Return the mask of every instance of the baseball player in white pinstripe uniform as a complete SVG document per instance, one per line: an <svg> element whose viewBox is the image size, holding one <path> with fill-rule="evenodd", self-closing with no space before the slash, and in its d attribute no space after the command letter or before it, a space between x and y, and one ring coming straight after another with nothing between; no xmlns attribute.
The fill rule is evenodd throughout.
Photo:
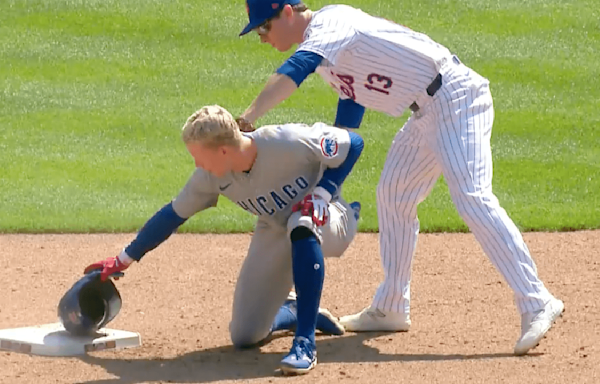
<svg viewBox="0 0 600 384"><path fill-rule="evenodd" d="M377 189L381 259L386 274L370 306L356 314L340 318L348 331L407 331L411 324L409 313L411 268L419 231L417 205L427 197L438 178L443 174L455 206L493 264L513 290L516 304L522 319L522 333L514 348L514 353L521 356L537 345L564 310L563 302L553 297L538 277L535 264L520 233L492 192L492 159L490 142L494 113L489 81L466 66L446 48L420 33L345 5L332 5L313 12L298 0L247 0L249 23L240 35L255 30L263 41L283 52L298 44L297 50L271 77L263 90L238 120L241 127L247 126L292 94L309 74L316 71L340 95L335 125L347 128L359 128L365 107L400 117L408 107L413 114L397 134L389 151Z"/></svg>

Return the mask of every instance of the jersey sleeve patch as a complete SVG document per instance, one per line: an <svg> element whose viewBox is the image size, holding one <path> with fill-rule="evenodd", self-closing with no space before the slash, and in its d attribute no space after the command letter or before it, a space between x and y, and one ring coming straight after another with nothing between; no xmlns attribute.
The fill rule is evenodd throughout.
<svg viewBox="0 0 600 384"><path fill-rule="evenodd" d="M322 153L325 158L331 158L335 157L338 153L339 149L339 145L336 139L331 137L322 137L320 141L320 145Z"/></svg>

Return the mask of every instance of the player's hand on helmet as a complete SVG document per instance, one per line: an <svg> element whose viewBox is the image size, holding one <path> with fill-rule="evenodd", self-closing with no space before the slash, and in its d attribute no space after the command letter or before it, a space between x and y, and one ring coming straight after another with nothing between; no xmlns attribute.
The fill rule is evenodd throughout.
<svg viewBox="0 0 600 384"><path fill-rule="evenodd" d="M102 281L106 281L110 277L115 278L113 279L118 280L118 278L123 276L123 271L128 268L130 264L135 260L129 257L125 251L123 251L116 257L110 257L106 259L92 264L88 266L84 269L84 274L86 274L96 270L100 270L101 272L100 276Z"/></svg>
<svg viewBox="0 0 600 384"><path fill-rule="evenodd" d="M235 120L238 125L239 129L243 132L251 132L255 130L255 128L253 124L249 121L242 117L239 117Z"/></svg>
<svg viewBox="0 0 600 384"><path fill-rule="evenodd" d="M300 211L303 216L311 216L313 221L317 226L322 226L327 223L329 216L329 203L331 196L327 191L320 187L318 187L312 192L305 196L303 200L292 207L292 211L296 212Z"/></svg>

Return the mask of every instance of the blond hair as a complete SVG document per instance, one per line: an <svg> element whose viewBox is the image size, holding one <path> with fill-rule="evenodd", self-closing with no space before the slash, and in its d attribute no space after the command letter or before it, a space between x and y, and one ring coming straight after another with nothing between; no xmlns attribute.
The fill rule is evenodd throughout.
<svg viewBox="0 0 600 384"><path fill-rule="evenodd" d="M213 105L203 107L191 115L187 120L182 129L182 138L184 143L199 142L206 146L215 147L226 145L235 146L239 145L241 138L241 134L238 125L232 115L225 109L217 105Z"/></svg>

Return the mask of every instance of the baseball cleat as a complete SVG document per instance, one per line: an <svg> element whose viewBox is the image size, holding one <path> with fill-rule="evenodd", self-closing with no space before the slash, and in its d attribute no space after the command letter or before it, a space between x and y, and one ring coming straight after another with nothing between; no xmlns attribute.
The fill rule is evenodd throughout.
<svg viewBox="0 0 600 384"><path fill-rule="evenodd" d="M358 221L360 217L361 207L361 203L357 201L353 202L348 205L353 209L355 219Z"/></svg>
<svg viewBox="0 0 600 384"><path fill-rule="evenodd" d="M550 329L555 321L561 316L564 310L564 303L560 300L553 298L542 309L532 313L526 313L522 315L521 322L521 337L517 342L514 348L514 354L519 356L524 355L531 349L536 347Z"/></svg>
<svg viewBox="0 0 600 384"><path fill-rule="evenodd" d="M290 352L282 360L280 364L281 371L286 375L302 374L306 374L316 366L317 360L316 345L307 338L299 336L294 339Z"/></svg>
<svg viewBox="0 0 600 384"><path fill-rule="evenodd" d="M339 321L344 327L346 331L360 332L383 331L393 331L395 332L408 331L410 327L411 323L409 314L383 311L373 307L368 307L360 312L355 314L341 317Z"/></svg>
<svg viewBox="0 0 600 384"><path fill-rule="evenodd" d="M320 331L323 335L337 335L335 336L343 335L345 331L343 326L340 322L338 318L332 315L327 309L319 307L318 316L317 314L316 330ZM286 301L284 304L288 309L294 313L298 312L297 311L296 292L290 292ZM295 325L288 330L295 331Z"/></svg>
<svg viewBox="0 0 600 384"><path fill-rule="evenodd" d="M339 320L339 319L332 315L326 308L320 308L317 316L316 329L322 333L328 335L337 335L335 336L343 335L345 331L344 327Z"/></svg>

